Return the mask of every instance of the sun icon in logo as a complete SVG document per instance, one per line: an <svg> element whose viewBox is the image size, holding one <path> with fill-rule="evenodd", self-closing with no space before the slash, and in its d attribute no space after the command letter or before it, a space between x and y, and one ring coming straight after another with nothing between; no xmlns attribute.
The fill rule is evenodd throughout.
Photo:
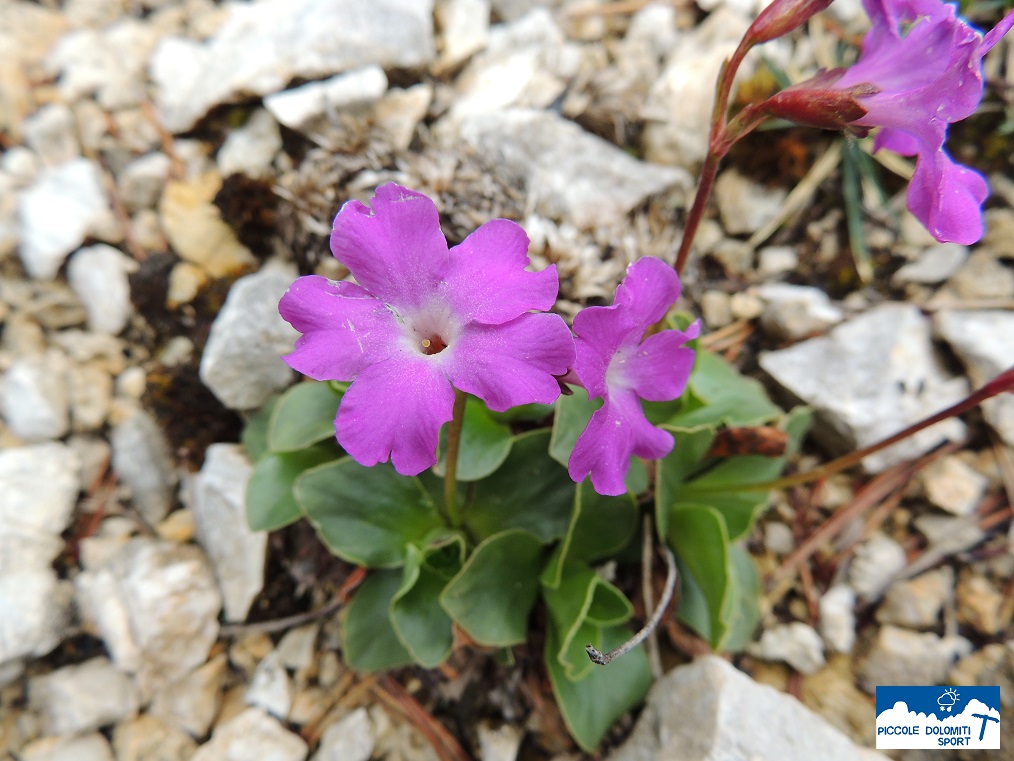
<svg viewBox="0 0 1014 761"><path fill-rule="evenodd" d="M944 691L944 692L938 699L938 704L944 712L951 712L951 711L959 696L959 694L955 689L951 688Z"/></svg>

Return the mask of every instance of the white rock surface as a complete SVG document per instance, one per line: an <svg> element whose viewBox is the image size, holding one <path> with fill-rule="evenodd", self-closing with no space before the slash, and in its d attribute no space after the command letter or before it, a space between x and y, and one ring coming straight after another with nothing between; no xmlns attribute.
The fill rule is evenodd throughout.
<svg viewBox="0 0 1014 761"><path fill-rule="evenodd" d="M206 736L220 708L224 680L227 669L227 657L222 653L179 680L167 685L156 692L149 710L154 715L198 738Z"/></svg>
<svg viewBox="0 0 1014 761"><path fill-rule="evenodd" d="M230 132L216 157L219 172L224 178L238 172L254 178L264 177L270 175L273 159L282 147L282 139L277 120L266 109L257 109L249 118L243 126Z"/></svg>
<svg viewBox="0 0 1014 761"><path fill-rule="evenodd" d="M232 287L222 309L213 324L200 364L200 378L225 405L231 409L248 410L261 406L271 394L282 390L292 382L292 372L279 357L291 351L298 334L278 313L278 301L296 277L295 271L289 267L265 268L254 274L239 279Z"/></svg>
<svg viewBox="0 0 1014 761"><path fill-rule="evenodd" d="M477 726L477 734L481 761L514 761L517 757L524 734L524 730L520 726L513 724L505 724L498 727L494 727L484 721Z"/></svg>
<svg viewBox="0 0 1014 761"><path fill-rule="evenodd" d="M870 600L879 598L888 585L900 572L905 566L907 561L904 549L894 540L882 533L876 533L857 547L848 574L849 584L860 597Z"/></svg>
<svg viewBox="0 0 1014 761"><path fill-rule="evenodd" d="M721 173L715 182L714 195L723 225L729 235L750 235L775 218L788 192L781 188L770 188L754 182L732 168Z"/></svg>
<svg viewBox="0 0 1014 761"><path fill-rule="evenodd" d="M185 733L149 714L143 714L131 720L120 723L116 726L113 736L113 745L116 755L117 761L188 761L196 751L198 745Z"/></svg>
<svg viewBox="0 0 1014 761"><path fill-rule="evenodd" d="M979 388L1007 369L1014 365L1014 312L998 311L939 311L935 317L934 325L937 335L944 339L965 365L974 387ZM1014 394L1005 393L984 402L982 406L985 418L1000 434L1009 446L1014 446Z"/></svg>
<svg viewBox="0 0 1014 761"><path fill-rule="evenodd" d="M473 147L495 171L518 177L523 183L533 209L547 218L571 220L577 227L588 229L618 222L647 197L673 187L690 188L689 174L680 170L640 162L618 148L552 112L509 109L444 124L446 139Z"/></svg>
<svg viewBox="0 0 1014 761"><path fill-rule="evenodd" d="M813 674L824 666L823 642L817 632L807 624L798 621L787 624L780 624L765 630L759 641L749 644L748 651L751 655L766 660L779 660L785 662L798 671L805 674Z"/></svg>
<svg viewBox="0 0 1014 761"><path fill-rule="evenodd" d="M886 761L885 757L854 745L851 740L793 698L771 687L758 684L718 656L706 656L672 670L652 686L646 705L630 737L608 757L608 761L725 761L753 759L777 759L781 761Z"/></svg>
<svg viewBox="0 0 1014 761"><path fill-rule="evenodd" d="M253 676L244 694L244 703L262 709L273 716L284 721L292 708L293 690L291 682L277 651L273 650L260 661L254 671Z"/></svg>
<svg viewBox="0 0 1014 761"><path fill-rule="evenodd" d="M204 465L193 481L192 506L197 537L211 560L223 597L226 621L241 621L245 619L251 604L263 586L268 532L253 532L246 521L245 492L253 470L241 444L214 444L207 449Z"/></svg>
<svg viewBox="0 0 1014 761"><path fill-rule="evenodd" d="M48 70L59 75L58 89L65 101L70 102L95 93L98 104L110 111L137 105L145 99L146 67L158 34L154 25L137 19L125 18L103 29L88 28L76 30L64 36L49 55L46 64Z"/></svg>
<svg viewBox="0 0 1014 761"><path fill-rule="evenodd" d="M373 104L383 95L387 88L387 79L382 68L376 65L368 65L319 82L314 82L267 96L264 100L264 106L278 122L294 130L306 133L313 131L319 122L334 118L340 111L360 108Z"/></svg>
<svg viewBox="0 0 1014 761"><path fill-rule="evenodd" d="M175 467L164 435L154 419L145 411L138 410L117 425L111 433L113 467L121 481L130 488L134 506L149 524L155 525L167 515L172 505L177 478Z"/></svg>
<svg viewBox="0 0 1014 761"><path fill-rule="evenodd" d="M80 148L76 134L76 126L73 113L65 104L54 103L42 107L26 120L23 125L25 142L35 154L43 166L57 166L73 160L80 156Z"/></svg>
<svg viewBox="0 0 1014 761"><path fill-rule="evenodd" d="M813 435L832 452L843 453L870 445L962 399L967 393L966 381L948 376L931 343L929 322L914 305L885 303L834 328L828 335L804 341L782 350L762 353L759 358L760 365L788 394L814 407L818 418ZM907 458L918 456L945 440L961 438L965 425L951 418L863 460L865 469L875 473Z"/></svg>
<svg viewBox="0 0 1014 761"><path fill-rule="evenodd" d="M327 728L322 735L319 748L311 761L368 761L373 754L376 741L373 725L365 708L359 707Z"/></svg>
<svg viewBox="0 0 1014 761"><path fill-rule="evenodd" d="M138 270L138 263L118 250L104 243L81 249L72 256L68 264L67 275L69 283L84 305L88 314L88 326L92 331L117 335L126 327L133 310L130 294L129 275Z"/></svg>
<svg viewBox="0 0 1014 761"><path fill-rule="evenodd" d="M377 125L386 135L392 146L397 150L403 151L409 148L419 123L425 116L433 99L433 87L428 81L405 89L391 88L375 106L373 112L373 117Z"/></svg>
<svg viewBox="0 0 1014 761"><path fill-rule="evenodd" d="M842 653L850 653L855 642L856 628L855 606L856 598L854 590L846 584L837 584L829 589L819 600L819 625L820 633L828 649Z"/></svg>
<svg viewBox="0 0 1014 761"><path fill-rule="evenodd" d="M21 194L18 211L21 260L28 274L34 279L51 279L55 277L67 255L79 247L87 235L105 231L115 224L108 202L100 171L97 165L86 159L76 159L58 166L42 169L34 183Z"/></svg>
<svg viewBox="0 0 1014 761"><path fill-rule="evenodd" d="M812 335L824 333L828 329L841 322L844 317L842 310L835 306L824 291L815 287L795 285L784 283L766 283L756 288L755 293L765 304L760 320L762 328L770 335L778 340L795 341Z"/></svg>
<svg viewBox="0 0 1014 761"><path fill-rule="evenodd" d="M877 621L884 624L890 624L910 629L924 630L935 628L938 624L941 611L947 600L954 597L954 572L949 566L944 566L908 580L904 580L893 583L887 590L876 614Z"/></svg>
<svg viewBox="0 0 1014 761"><path fill-rule="evenodd" d="M13 363L3 377L0 392L0 408L9 427L19 437L27 441L40 441L59 438L67 434L70 428L68 376L70 366L64 354L54 348L42 354L20 358Z"/></svg>
<svg viewBox="0 0 1014 761"><path fill-rule="evenodd" d="M580 48L566 39L548 10L541 7L512 22L494 27L490 33L487 49L472 60L455 82L456 93L449 115L452 120L488 113L507 108L546 108L563 93L569 80L577 74L581 59Z"/></svg>
<svg viewBox="0 0 1014 761"><path fill-rule="evenodd" d="M919 472L918 478L926 498L932 504L955 515L962 516L969 515L974 511L988 486L989 480L986 476L976 471L962 459L954 455L937 458Z"/></svg>
<svg viewBox="0 0 1014 761"><path fill-rule="evenodd" d="M748 26L748 21L741 14L721 7L698 26L679 34L663 72L652 88L643 109L646 123L643 140L647 158L658 163L690 167L702 161L706 154L715 83L720 66L732 53ZM750 66L742 67L737 79L747 73Z"/></svg>
<svg viewBox="0 0 1014 761"><path fill-rule="evenodd" d="M106 738L98 732L76 737L47 737L32 742L22 750L19 756L20 761L114 761L113 752Z"/></svg>
<svg viewBox="0 0 1014 761"><path fill-rule="evenodd" d="M145 538L136 538L129 541L102 566L82 572L75 580L79 608L87 625L104 640L114 662L122 670L136 674L143 700L149 698L154 691L185 676L195 667L205 662L219 631L218 615L221 608L221 598L207 560L198 548Z"/></svg>
<svg viewBox="0 0 1014 761"><path fill-rule="evenodd" d="M117 177L118 192L127 211L134 212L144 209L153 209L157 204L170 173L172 162L168 156L161 152L152 152L133 160L122 169ZM230 133L227 143L235 133Z"/></svg>
<svg viewBox="0 0 1014 761"><path fill-rule="evenodd" d="M26 656L41 656L48 653L59 644L67 633L72 594L66 584L58 581L52 569L24 569L14 573L0 574L0 664L7 664Z"/></svg>
<svg viewBox="0 0 1014 761"><path fill-rule="evenodd" d="M129 718L139 709L139 697L132 679L117 669L106 657L97 657L79 664L64 667L30 680L29 687L30 704L42 714L44 730L47 734L71 735L89 732Z"/></svg>
<svg viewBox="0 0 1014 761"><path fill-rule="evenodd" d="M204 44L177 37L162 39L151 60L150 74L156 85L156 102L164 125L173 133L188 130L214 106L248 95L265 95L281 90L290 80L326 77L361 65L374 64L384 67L413 67L427 64L435 55L433 35L433 0L375 0L367 5L355 0L263 0L253 3L228 5L228 18L214 37Z"/></svg>
<svg viewBox="0 0 1014 761"><path fill-rule="evenodd" d="M892 277L892 283L897 284L911 283L932 284L943 282L958 272L967 260L969 255L968 248L957 243L939 243L924 250L915 261L902 266Z"/></svg>
<svg viewBox="0 0 1014 761"><path fill-rule="evenodd" d="M860 667L859 674L860 683L868 693L872 694L875 686L931 685L944 683L950 669L958 659L972 651L972 644L962 637L941 637L932 633L919 633L886 625L881 627L869 655Z"/></svg>
<svg viewBox="0 0 1014 761"><path fill-rule="evenodd" d="M308 746L299 736L284 729L278 721L259 709L252 708L217 726L211 739L198 749L190 761L237 761L251 759L262 761L304 761L308 752Z"/></svg>
<svg viewBox="0 0 1014 761"><path fill-rule="evenodd" d="M435 7L435 17L440 28L442 45L439 63L442 68L450 68L464 61L473 54L481 50L486 46L489 36L491 6L489 0L440 0Z"/></svg>
<svg viewBox="0 0 1014 761"><path fill-rule="evenodd" d="M765 277L773 277L793 271L799 266L799 255L795 248L788 246L770 246L761 249L757 252L758 266L758 274Z"/></svg>

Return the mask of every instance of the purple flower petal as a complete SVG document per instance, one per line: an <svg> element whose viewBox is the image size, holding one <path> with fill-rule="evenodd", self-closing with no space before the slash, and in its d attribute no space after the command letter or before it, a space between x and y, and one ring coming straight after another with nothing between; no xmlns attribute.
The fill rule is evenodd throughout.
<svg viewBox="0 0 1014 761"><path fill-rule="evenodd" d="M924 223L928 231L938 240L954 242L964 245L970 245L982 238L983 230L981 206L988 195L988 186L986 181L978 172L952 161L945 151L941 150L928 154L921 154L918 158L915 171L907 192L907 203L912 213Z"/></svg>
<svg viewBox="0 0 1014 761"><path fill-rule="evenodd" d="M501 324L532 310L546 311L554 306L559 286L555 265L538 272L530 272L525 269L530 263L528 252L529 238L517 223L503 219L496 219L482 225L450 252L450 267L446 275L443 291L456 313L465 320L489 324Z"/></svg>
<svg viewBox="0 0 1014 761"><path fill-rule="evenodd" d="M640 402L633 390L610 394L602 408L595 412L584 432L579 436L568 463L569 476L576 482L580 482L590 474L593 487L599 494L618 496L626 491L624 480L630 465L630 457L636 456L648 459L659 459L671 452L674 442L672 435L651 425L644 415Z"/></svg>
<svg viewBox="0 0 1014 761"><path fill-rule="evenodd" d="M279 301L279 311L282 317L304 334L296 342L294 351L282 358L290 367L316 380L332 380L349 381L369 365L385 360L395 351L401 332L390 310L361 287L347 282L334 282L320 276L306 276L296 280Z"/></svg>
<svg viewBox="0 0 1014 761"><path fill-rule="evenodd" d="M650 336L626 357L625 375L629 380L631 389L641 398L648 401L667 401L677 398L685 388L694 364L695 351L683 345L699 335L699 323L694 323L685 333L674 330L669 330Z"/></svg>
<svg viewBox="0 0 1014 761"><path fill-rule="evenodd" d="M444 366L454 387L481 398L492 410L501 411L527 403L553 403L560 394L559 384L554 376L564 375L574 360L574 342L561 316L549 314L526 314L502 325L468 325L453 346L453 354Z"/></svg>
<svg viewBox="0 0 1014 761"><path fill-rule="evenodd" d="M397 358L373 365L363 370L345 393L340 405L335 422L338 443L359 463L369 466L390 460L401 475L414 476L435 464L440 427L452 418L454 390L437 365L424 358Z"/></svg>
<svg viewBox="0 0 1014 761"><path fill-rule="evenodd" d="M347 267L358 282L373 295L398 309L420 307L435 292L449 265L449 254L446 241L440 229L439 215L433 202L425 195L392 183L379 187L371 200L372 209L355 200L345 203L335 219L330 241L331 249L335 257Z"/></svg>

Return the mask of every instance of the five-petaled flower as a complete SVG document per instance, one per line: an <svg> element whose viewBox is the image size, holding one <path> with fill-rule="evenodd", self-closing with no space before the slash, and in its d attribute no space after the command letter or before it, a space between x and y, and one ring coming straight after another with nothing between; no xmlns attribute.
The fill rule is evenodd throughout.
<svg viewBox="0 0 1014 761"><path fill-rule="evenodd" d="M847 127L860 132L880 126L875 141L876 149L886 148L918 159L907 195L908 207L937 240L971 244L980 239L983 232L981 206L988 193L987 183L979 173L953 161L944 149L948 125L973 115L983 96L982 58L1014 24L1014 11L984 36L956 15L955 6L936 0L862 0L872 23L856 63L847 69L823 73L779 93L764 104L767 113L822 127ZM851 106L866 114L859 115L842 106L841 96L850 96ZM836 124L836 115L850 114Z"/></svg>
<svg viewBox="0 0 1014 761"><path fill-rule="evenodd" d="M625 279L617 288L612 307L586 307L575 316L576 356L573 373L588 392L590 398L602 398L604 402L577 441L569 461L569 474L578 483L590 474L593 488L601 494L618 495L625 491L624 481L632 455L652 460L664 457L673 449L674 441L671 434L652 425L643 412L641 401L671 401L683 393L694 362L694 351L683 344L700 334L697 322L684 331L665 330L642 339L647 329L664 318L680 294L679 279L672 267L657 259L645 257L630 265Z"/></svg>
<svg viewBox="0 0 1014 761"><path fill-rule="evenodd" d="M574 360L574 343L564 320L559 315L540 313L554 306L559 284L554 265L539 272L528 272L528 237L519 225L503 218L487 222L450 250L440 228L438 210L427 196L392 183L378 188L368 207L357 201L346 202L335 219L330 243L334 256L349 269L357 283L332 281L318 275L298 278L279 302L280 314L302 334L285 360L294 369L316 380L352 381L340 404L335 423L338 442L357 461L367 466L390 460L401 475L415 475L435 464L440 426L452 418L455 389L475 395L496 412L527 403L552 403L561 391L555 376L564 375Z"/></svg>

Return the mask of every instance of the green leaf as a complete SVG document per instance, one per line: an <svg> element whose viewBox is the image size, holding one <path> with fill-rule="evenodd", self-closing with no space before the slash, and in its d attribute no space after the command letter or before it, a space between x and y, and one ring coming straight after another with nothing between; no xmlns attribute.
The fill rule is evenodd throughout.
<svg viewBox="0 0 1014 761"><path fill-rule="evenodd" d="M494 420L491 413L481 401L469 396L466 402L461 440L459 450L456 476L458 481L475 481L490 475L500 467L506 459L510 451L512 442L511 432L508 426ZM444 477L446 466L447 425L441 429L440 444L440 458L434 469L438 476Z"/></svg>
<svg viewBox="0 0 1014 761"><path fill-rule="evenodd" d="M489 411L490 416L494 421L508 425L517 422L537 423L546 419L553 414L555 407L551 404L544 404L532 403L511 408L503 412Z"/></svg>
<svg viewBox="0 0 1014 761"><path fill-rule="evenodd" d="M366 468L347 456L340 460L315 467L303 473L296 481L295 496L301 508L331 552L349 562L368 567L395 567L404 563L407 544L423 545L432 532L443 527L443 522L430 497L417 479L401 476L388 463Z"/></svg>
<svg viewBox="0 0 1014 761"><path fill-rule="evenodd" d="M416 663L427 668L434 668L445 660L450 653L453 642L453 622L440 603L440 595L455 571L461 566L465 552L463 536L455 535L424 548L408 545L401 586L392 599L390 619L397 636Z"/></svg>
<svg viewBox="0 0 1014 761"><path fill-rule="evenodd" d="M570 679L578 679L594 666L588 658L584 648L587 643L596 644L588 638L592 630L605 626L617 625L626 621L633 612L632 605L620 591L584 564L564 564L558 574L559 580L556 588L547 584L547 577L552 571L543 574L543 596L551 623L558 635L559 648L555 656ZM554 565L552 561L546 568L551 569Z"/></svg>
<svg viewBox="0 0 1014 761"><path fill-rule="evenodd" d="M561 647L556 633L551 626L545 644L545 660L553 691L565 722L575 741L587 753L593 754L613 723L624 714L641 703L651 683L650 667L643 646L638 647L606 666L594 666L579 680L569 678L564 667L555 656ZM625 627L609 627L595 630L590 643L604 651L617 647L631 635Z"/></svg>
<svg viewBox="0 0 1014 761"><path fill-rule="evenodd" d="M672 505L679 497L685 484L701 467L702 462L715 437L715 431L710 428L703 428L686 432L672 429L676 445L671 453L656 463L656 515L657 529L660 536L665 536L668 531L669 512Z"/></svg>
<svg viewBox="0 0 1014 761"><path fill-rule="evenodd" d="M544 544L561 538L567 530L576 487L564 468L546 456L549 442L549 430L541 429L514 437L511 452L501 467L489 477L475 483L472 500L465 511L465 522L473 535L480 540L512 528L520 528L534 533Z"/></svg>
<svg viewBox="0 0 1014 761"><path fill-rule="evenodd" d="M684 617L681 603L681 617L707 639L715 650L720 650L727 633L727 622L723 617L729 588L730 566L728 536L724 520L718 511L706 505L679 503L671 510L667 538L668 542L677 554L685 570L683 582L694 581L707 604L707 626L700 620L688 620Z"/></svg>
<svg viewBox="0 0 1014 761"><path fill-rule="evenodd" d="M525 642L528 631L528 617L537 596L543 543L535 536L525 530L513 529L491 536L478 545L459 572L447 585L440 598L443 607L472 639L481 644L494 647L504 647Z"/></svg>
<svg viewBox="0 0 1014 761"><path fill-rule="evenodd" d="M549 451L551 457L563 466L567 467L569 459L577 440L588 424L594 412L602 406L602 400L589 400L586 389L574 386L572 395L562 395L557 399Z"/></svg>
<svg viewBox="0 0 1014 761"><path fill-rule="evenodd" d="M730 592L726 609L723 613L728 631L724 649L729 652L741 652L752 641L754 633L760 621L759 599L760 595L760 581L756 566L751 556L740 545L734 544L730 546Z"/></svg>
<svg viewBox="0 0 1014 761"><path fill-rule="evenodd" d="M703 405L694 409L678 413L667 421L669 425L685 429L724 424L730 426L750 426L759 425L778 418L782 413L781 409L770 401L762 385L757 381L743 375L717 355L698 350L694 368L688 384L689 390Z"/></svg>
<svg viewBox="0 0 1014 761"><path fill-rule="evenodd" d="M294 484L299 475L311 468L339 457L341 453L334 442L325 442L300 451L284 453L267 453L256 463L245 493L247 522L254 531L273 531L290 524L302 517L302 512L294 494Z"/></svg>
<svg viewBox="0 0 1014 761"><path fill-rule="evenodd" d="M271 452L289 452L303 449L317 442L335 437L334 422L340 398L326 383L306 382L295 385L281 395L271 414L268 429L268 445Z"/></svg>
<svg viewBox="0 0 1014 761"><path fill-rule="evenodd" d="M268 452L268 429L271 415L278 402L279 396L272 396L263 407L251 415L247 420L241 435L241 441L247 452L250 461L256 463L262 456Z"/></svg>
<svg viewBox="0 0 1014 761"><path fill-rule="evenodd" d="M638 513L636 502L629 494L616 497L598 495L587 481L578 485L569 527L561 545L561 551L556 554L557 562L554 570L543 576L544 583L555 588L559 585L559 574L565 563L582 562L592 562L614 555L626 545L637 529Z"/></svg>
<svg viewBox="0 0 1014 761"><path fill-rule="evenodd" d="M375 672L411 664L414 660L397 636L390 619L391 601L402 584L402 573L398 570L381 570L370 573L356 591L345 611L342 623L343 631L343 657L347 664L358 671Z"/></svg>

